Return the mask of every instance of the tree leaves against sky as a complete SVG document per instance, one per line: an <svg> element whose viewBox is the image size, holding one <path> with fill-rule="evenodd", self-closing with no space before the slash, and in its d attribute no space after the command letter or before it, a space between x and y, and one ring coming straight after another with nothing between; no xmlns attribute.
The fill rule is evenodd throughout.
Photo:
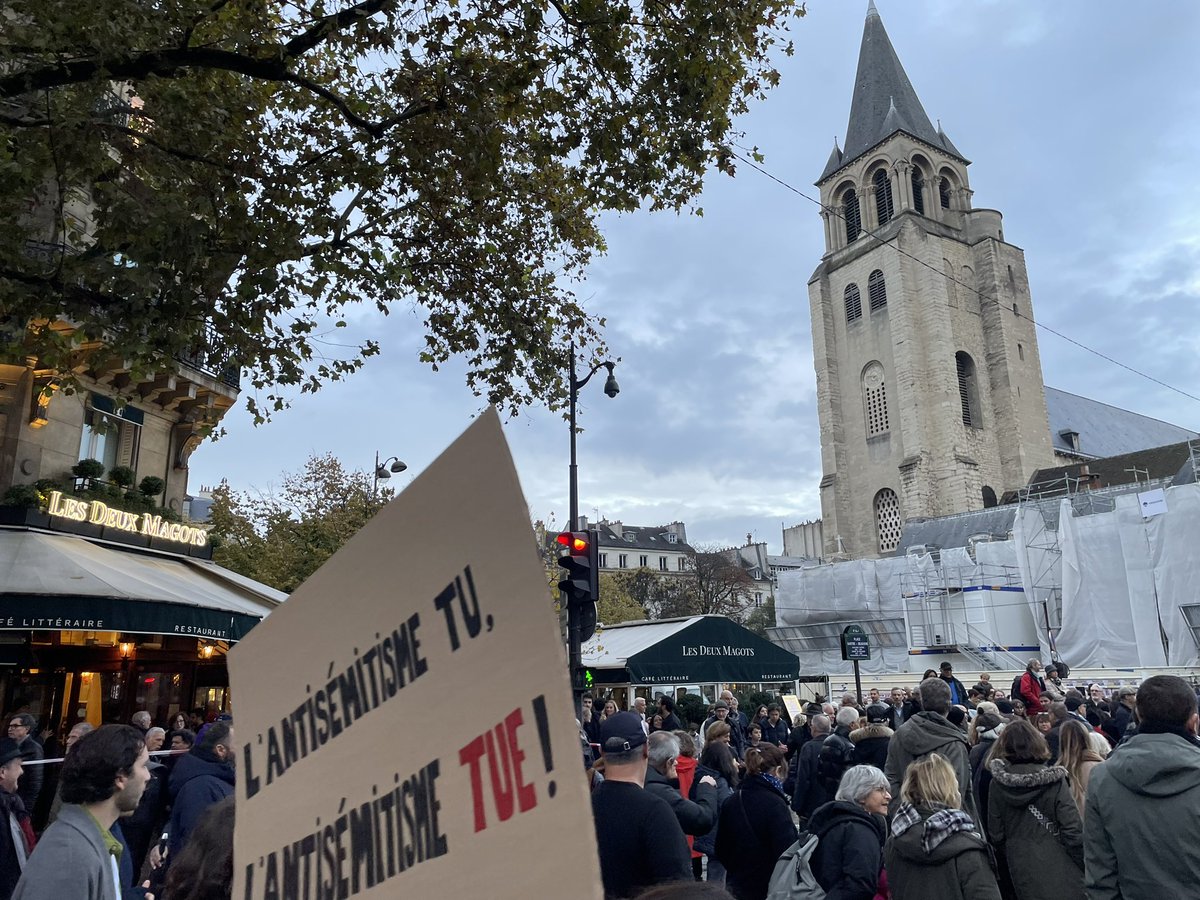
<svg viewBox="0 0 1200 900"><path fill-rule="evenodd" d="M175 355L203 353L229 359L247 373L249 407L260 419L286 404L289 390L311 391L358 370L381 346L373 337L341 348L329 336L356 304L379 311L412 310L424 333L420 358L436 369L454 357L465 360L469 387L511 413L532 402L560 405L566 346L573 344L592 361L603 355L602 318L587 315L573 290L605 243L596 222L603 211L690 210L710 167L732 173L733 118L779 80L769 54L790 48L784 32L804 7L782 0L713 3L708 0L496 0L492 2L238 2L234 0L9 0L0 37L0 296L12 351L39 357L40 368L79 369L89 347L126 362L136 375L162 368Z"/></svg>

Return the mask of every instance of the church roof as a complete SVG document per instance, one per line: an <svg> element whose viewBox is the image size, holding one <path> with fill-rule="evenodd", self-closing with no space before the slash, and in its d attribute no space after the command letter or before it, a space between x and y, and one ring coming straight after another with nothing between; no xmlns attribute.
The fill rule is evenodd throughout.
<svg viewBox="0 0 1200 900"><path fill-rule="evenodd" d="M849 120L844 147L838 157L831 156L819 181L834 173L846 163L859 157L897 131L903 131L924 142L962 159L962 155L946 137L940 128L935 129L923 107L891 43L875 5L871 0L865 23Z"/></svg>
<svg viewBox="0 0 1200 900"><path fill-rule="evenodd" d="M1196 432L1156 419L1046 386L1045 395L1054 451L1066 454L1097 458L1113 457L1151 448L1184 442L1200 437ZM1078 450L1072 447L1064 432L1078 434Z"/></svg>

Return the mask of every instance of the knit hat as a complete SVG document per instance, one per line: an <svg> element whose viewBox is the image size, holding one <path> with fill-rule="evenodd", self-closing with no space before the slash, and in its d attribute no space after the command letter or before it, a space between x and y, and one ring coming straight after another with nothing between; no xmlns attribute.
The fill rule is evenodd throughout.
<svg viewBox="0 0 1200 900"><path fill-rule="evenodd" d="M1076 712L1085 703L1081 698L1073 696L1066 696L1065 704L1069 712Z"/></svg>
<svg viewBox="0 0 1200 900"><path fill-rule="evenodd" d="M8 738L2 738L0 741L0 766L5 765L14 759L21 756L21 751L19 745L15 740Z"/></svg>
<svg viewBox="0 0 1200 900"><path fill-rule="evenodd" d="M728 710L730 708L728 703L723 700L718 700L714 705L714 709L724 709Z"/></svg>
<svg viewBox="0 0 1200 900"><path fill-rule="evenodd" d="M999 715L992 713L988 711L978 713L974 720L977 732L982 731L990 731L1000 725L1002 721Z"/></svg>
<svg viewBox="0 0 1200 900"><path fill-rule="evenodd" d="M957 726L961 726L965 719L965 711L959 706L956 705L951 707L946 716L948 721Z"/></svg>
<svg viewBox="0 0 1200 900"><path fill-rule="evenodd" d="M997 708L1000 714L1010 716L1014 714L1014 708L1011 702L1005 699L995 701Z"/></svg>

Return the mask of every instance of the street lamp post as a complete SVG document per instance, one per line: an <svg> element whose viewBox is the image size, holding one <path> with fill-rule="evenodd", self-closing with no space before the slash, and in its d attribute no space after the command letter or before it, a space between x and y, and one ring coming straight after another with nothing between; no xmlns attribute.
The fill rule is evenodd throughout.
<svg viewBox="0 0 1200 900"><path fill-rule="evenodd" d="M401 473L407 469L407 465L396 456L389 457L381 462L379 451L376 450L372 498L375 499L378 495L378 485L380 480L390 479L391 475Z"/></svg>
<svg viewBox="0 0 1200 900"><path fill-rule="evenodd" d="M615 363L608 361L596 364L583 379L577 378L574 347L572 345L569 357L570 373L569 410L570 447L569 478L569 531L579 530L578 502L577 438L577 400L579 392L602 367L609 371L603 390L608 397L613 398L619 393L619 386L613 373ZM577 713L582 716L580 711L583 687L578 681L578 674L581 668L582 627L578 616L568 613L568 642L569 670Z"/></svg>

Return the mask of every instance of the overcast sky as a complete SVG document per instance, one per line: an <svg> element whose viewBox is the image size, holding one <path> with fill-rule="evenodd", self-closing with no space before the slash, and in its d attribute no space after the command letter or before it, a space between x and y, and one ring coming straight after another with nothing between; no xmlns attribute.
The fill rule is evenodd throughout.
<svg viewBox="0 0 1200 900"><path fill-rule="evenodd" d="M1200 5L1191 0L1142 4L1029 0L876 0L885 26L924 107L968 159L975 206L998 208L1005 216L1005 237L1025 250L1035 315L1045 325L1191 394L1200 394L1200 76ZM744 166L735 179L713 174L702 201L703 219L644 213L606 219L609 255L596 261L581 292L590 311L606 317L622 394L610 401L597 378L581 395L580 511L642 526L684 521L692 543L741 544L748 533L781 552L781 527L819 516L820 456L806 283L825 249L817 207ZM241 408L225 417L226 438L202 446L191 459L191 491L227 478L237 490L269 490L313 453L333 452L349 466L370 471L375 451L399 456L418 474L464 429L483 405L467 389L458 365L434 374L416 361L421 335L418 314L400 310L371 326L384 351L347 382L298 399L293 408L256 430ZM848 118L866 0L809 0L808 15L793 28L796 55L779 61L783 83L742 121L747 143L763 149L770 172L809 194ZM1200 403L1152 383L1042 331L1040 345L1045 383L1200 431ZM505 425L532 517L566 522L568 429L557 415L533 410Z"/></svg>

